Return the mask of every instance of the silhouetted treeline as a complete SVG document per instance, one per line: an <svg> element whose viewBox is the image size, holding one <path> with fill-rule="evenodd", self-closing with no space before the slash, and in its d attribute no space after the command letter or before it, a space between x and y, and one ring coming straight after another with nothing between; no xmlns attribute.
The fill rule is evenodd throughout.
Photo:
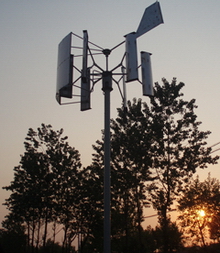
<svg viewBox="0 0 220 253"><path fill-rule="evenodd" d="M175 223L171 222L168 212L179 194L184 191L184 187L198 168L204 168L208 164L215 164L218 157L211 157L211 149L206 147L205 140L211 132L198 130L201 123L197 121L195 100L185 101L182 98L183 83L176 84L176 78L169 84L164 78L161 85L155 83L155 96L150 98L149 105L141 100L128 101L128 110L118 109L118 117L111 121L111 198L112 252L141 253L153 252L157 249L165 253L179 250L182 246L182 235ZM77 241L79 246L79 253L103 252L103 179L104 157L104 144L103 139L98 141L93 145L94 151L92 164L86 168L82 167L79 151L69 145L67 141L67 137L63 137L63 130L54 131L51 125L42 124L36 131L30 128L24 142L25 152L21 157L20 164L14 168L14 179L9 186L3 187L12 193L5 203L9 211L3 223L4 229L1 233L1 238L15 234L22 236L21 245L26 252L74 252L72 247L73 241ZM159 225L155 229L149 228L145 230L141 227L144 220L143 209L152 206L157 211ZM62 236L57 246L58 235L62 230Z"/></svg>

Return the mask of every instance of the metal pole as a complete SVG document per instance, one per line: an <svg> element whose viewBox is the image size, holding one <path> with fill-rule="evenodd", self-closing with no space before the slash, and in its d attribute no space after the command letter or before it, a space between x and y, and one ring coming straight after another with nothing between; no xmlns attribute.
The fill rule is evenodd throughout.
<svg viewBox="0 0 220 253"><path fill-rule="evenodd" d="M125 79L126 69L123 65L121 68L123 76L122 81L123 79L123 103L124 111L127 111L127 97L126 88Z"/></svg>
<svg viewBox="0 0 220 253"><path fill-rule="evenodd" d="M111 181L110 160L110 93L112 90L112 73L108 71L104 71L106 72L103 72L103 87L105 104L104 112L105 118L105 123L104 128L105 126L104 134L105 132L104 141L104 253L110 253L111 251L111 197Z"/></svg>

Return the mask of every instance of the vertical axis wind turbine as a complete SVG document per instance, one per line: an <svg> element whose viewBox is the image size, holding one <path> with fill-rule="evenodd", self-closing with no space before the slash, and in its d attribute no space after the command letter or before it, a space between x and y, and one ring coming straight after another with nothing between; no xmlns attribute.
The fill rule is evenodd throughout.
<svg viewBox="0 0 220 253"><path fill-rule="evenodd" d="M141 62L142 82L139 81L138 72L137 38L164 22L162 16L159 1L146 8L140 23L136 32L125 35L125 41L116 46L111 49L104 49L89 41L87 30L83 30L83 38L73 33L69 33L60 43L58 47L57 85L56 98L59 104L67 104L80 103L82 112L91 109L90 102L90 97L95 84L102 80L102 89L104 93L104 253L111 253L111 194L110 149L110 94L113 89L112 82L116 83L122 96L124 107L126 107L126 82L137 81L142 83L143 95L148 96L153 96L153 81L152 77L150 53L146 52L141 52ZM125 52L120 63L113 69L109 70L108 62L110 53L116 49L125 43ZM99 54L104 54L106 62L105 65L105 70L96 63L95 58ZM80 98L80 101L63 103L60 99ZM83 42L83 46L76 46L74 41L78 39ZM82 50L82 53L73 53L74 50ZM118 81L112 76L122 76ZM123 84L123 92L120 88L121 79ZM77 88L81 92L77 95ZM118 68L120 72L115 72ZM81 81L81 85L76 84ZM80 64L78 60L82 61Z"/></svg>

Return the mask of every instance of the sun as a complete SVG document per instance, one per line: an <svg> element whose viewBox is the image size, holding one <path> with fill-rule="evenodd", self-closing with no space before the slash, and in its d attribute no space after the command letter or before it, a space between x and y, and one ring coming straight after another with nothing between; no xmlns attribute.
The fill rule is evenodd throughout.
<svg viewBox="0 0 220 253"><path fill-rule="evenodd" d="M199 210L198 213L200 217L204 217L206 215L204 210Z"/></svg>

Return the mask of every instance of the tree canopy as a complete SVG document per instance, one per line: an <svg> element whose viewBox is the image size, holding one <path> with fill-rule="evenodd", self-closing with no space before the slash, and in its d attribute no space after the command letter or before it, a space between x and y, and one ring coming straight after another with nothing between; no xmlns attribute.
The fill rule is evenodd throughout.
<svg viewBox="0 0 220 253"><path fill-rule="evenodd" d="M186 234L190 237L190 241L194 244L194 241L199 242L204 246L206 245L208 240L220 241L220 185L219 181L215 178L211 178L210 173L208 177L204 182L200 181L198 176L187 185L185 190L178 202L179 204L178 208L181 214L179 218L184 229ZM191 239L194 238L194 240Z"/></svg>
<svg viewBox="0 0 220 253"><path fill-rule="evenodd" d="M198 129L202 122L197 120L195 98L188 101L183 100L183 94L181 91L184 86L183 82L177 83L175 77L170 84L166 79L162 79L162 85L155 83L155 96L151 97L150 102L151 106L147 108L151 124L153 142L151 147L152 169L155 176L155 180L149 187L149 192L153 206L158 211L159 221L162 227L164 235L164 252L168 252L168 243L169 245L168 230L169 218L167 213L170 209L174 201L181 191L183 191L186 184L199 167L203 169L209 164L215 164L218 158L211 155L211 148L207 147L206 140L211 131L202 131Z"/></svg>
<svg viewBox="0 0 220 253"><path fill-rule="evenodd" d="M174 202L179 194L183 191L185 186L197 169L202 169L206 168L208 164L216 164L218 157L211 156L211 148L207 147L206 139L207 139L211 131L202 131L199 129L201 122L197 120L195 98L188 101L184 101L182 90L184 86L183 82L177 83L175 77L170 84L166 79L162 79L162 84L156 83L155 85L154 96L150 98L150 103L143 102L141 99L128 101L128 110L118 109L118 117L111 121L111 149L112 185L113 215L116 208L126 226L121 226L121 234L125 234L127 238L131 232L129 229L128 216L132 228L136 227L140 231L140 225L143 220L143 208L151 203L158 213L164 240L164 252L168 252L169 238L168 231L170 220L168 213L171 209ZM95 150L94 161L97 166L103 167L103 141L97 141L97 145L93 145ZM142 242L139 236L139 243L140 249Z"/></svg>
<svg viewBox="0 0 220 253"><path fill-rule="evenodd" d="M174 223L172 223L168 213L178 196L184 192L186 186L197 169L204 169L209 164L217 164L218 156L212 156L206 141L211 131L200 131L201 122L197 121L195 98L185 102L182 91L183 83L178 83L174 78L170 84L166 79L162 79L162 84L156 83L153 97L147 103L135 98L128 102L128 109L119 108L117 118L111 120L111 202L112 248L115 252L133 252L137 253L147 252L146 240L157 234L162 234L163 241L157 241L157 246L165 253L181 245L181 234ZM78 237L81 252L102 252L103 230L103 186L104 152L104 138L95 142L92 164L84 169L81 164L79 151L69 145L67 137L63 135L63 128L57 131L53 130L51 125L42 124L36 131L30 128L24 142L25 152L21 157L20 164L14 168L14 179L9 186L3 188L12 192L5 204L10 211L2 225L9 231L20 233L28 238L27 251L41 248L45 250L48 243L56 247L56 236L59 231L63 231L62 249L70 252L72 242ZM151 205L157 210L159 225L154 231L144 231L142 225L144 218L144 209ZM218 227L213 225L212 230L219 231ZM49 229L53 231L51 237L48 232ZM173 239L176 232L176 240ZM216 205L219 205L216 198Z"/></svg>
<svg viewBox="0 0 220 253"><path fill-rule="evenodd" d="M71 233L78 230L76 222L76 213L78 209L80 201L79 187L81 183L81 175L80 171L81 165L79 152L75 149L69 146L67 141L67 137L62 137L63 130L54 131L50 125L43 124L35 131L30 128L25 139L25 153L21 157L20 165L14 168L14 179L9 186L3 188L12 192L10 199L7 199L5 204L10 212L6 220L3 224L7 228L13 224L11 221L25 228L28 238L28 247L37 247L41 245L45 248L48 234L48 227L49 223L54 223L54 240L56 233L56 224L63 224L66 237L71 227Z"/></svg>

